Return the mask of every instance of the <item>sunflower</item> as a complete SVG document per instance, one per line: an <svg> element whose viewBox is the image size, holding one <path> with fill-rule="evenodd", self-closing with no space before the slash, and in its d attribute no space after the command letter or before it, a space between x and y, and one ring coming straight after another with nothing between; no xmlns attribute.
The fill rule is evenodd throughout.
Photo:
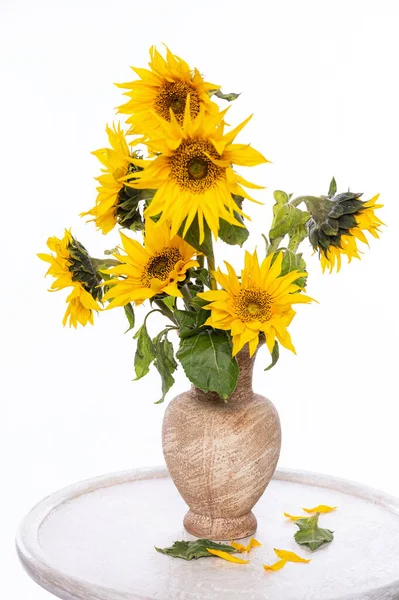
<svg viewBox="0 0 399 600"><path fill-rule="evenodd" d="M161 133L152 135L147 143L150 150L159 154L154 160L140 161L144 169L136 175L136 179L125 185L138 189L149 188L157 190L145 214L146 218L162 214L158 224L171 221L172 236L176 235L184 221L183 238L197 215L199 224L200 244L204 239L204 219L217 240L219 228L219 219L223 219L232 224L243 226L234 216L234 212L246 217L233 198L232 194L253 200L241 186L258 189L262 188L247 181L233 171L232 164L252 166L268 162L258 151L247 145L233 143L237 135L249 121L250 117L228 133L224 134L223 112L214 117L206 116L202 108L194 120L191 119L190 110L191 99L188 97L182 126L172 115L170 123L160 120Z"/></svg>
<svg viewBox="0 0 399 600"><path fill-rule="evenodd" d="M127 255L115 254L120 264L103 271L111 276L122 277L122 279L111 279L106 282L107 286L112 286L104 296L104 300L110 300L109 308L126 305L129 301L139 305L145 300L162 293L177 297L183 297L177 285L185 279L188 268L200 266L193 258L197 251L178 236L172 236L168 224L158 227L150 220L146 222L144 247L137 241L132 239L121 233L122 243Z"/></svg>
<svg viewBox="0 0 399 600"><path fill-rule="evenodd" d="M118 210L120 205L120 201L127 199L121 197L126 179L133 176L132 171L139 170L140 166L133 166L132 161L131 154L126 141L124 132L119 125L112 128L107 125L106 130L111 148L103 148L93 152L93 153L106 168L102 169L102 174L96 178L100 185L97 189L98 193L95 206L87 212L81 213L81 217L89 215L93 216L96 226L105 234L112 230L117 223L118 219Z"/></svg>
<svg viewBox="0 0 399 600"><path fill-rule="evenodd" d="M308 209L312 216L307 224L309 231L309 238L314 249L319 251L321 264L323 272L327 269L332 272L336 265L337 272L341 269L342 255L346 255L349 263L355 258L360 259L361 252L358 247L357 242L369 244L365 232L370 233L374 238L379 238L380 228L383 223L376 215L374 211L384 205L377 203L379 193L366 203L360 200L361 195L349 192L336 195L330 200L324 197L305 200Z"/></svg>
<svg viewBox="0 0 399 600"><path fill-rule="evenodd" d="M207 113L218 114L218 106L210 100L209 94L210 90L217 90L220 86L205 82L197 69L192 70L184 60L172 54L167 47L165 60L155 48L151 46L149 70L131 67L140 79L127 83L117 84L118 87L129 90L124 94L129 97L128 102L119 107L118 112L129 115L126 122L131 125L128 134L145 133L149 130L159 129L159 124L156 115L170 122L170 112L172 111L178 123L182 123L188 94L191 98L190 113L192 118L196 117L202 106Z"/></svg>
<svg viewBox="0 0 399 600"><path fill-rule="evenodd" d="M272 353L276 339L284 346L295 353L287 328L296 313L291 306L296 303L308 303L313 300L302 293L296 293L301 289L294 282L305 274L297 270L281 276L283 253L272 254L265 258L260 266L256 251L252 256L249 252L245 252L245 265L239 280L231 264L225 262L229 274L224 274L219 270L214 273L217 282L222 286L222 290L213 290L197 294L203 299L210 303L202 308L212 312L205 324L217 329L227 330L231 332L234 357L248 342L250 355L254 354L259 342L259 334L264 334L269 351Z"/></svg>
<svg viewBox="0 0 399 600"><path fill-rule="evenodd" d="M93 325L93 311L101 310L97 300L101 300L102 292L99 286L101 279L94 267L87 252L83 246L74 239L70 231L66 230L63 238L52 237L48 239L47 246L54 254L39 253L37 257L51 264L46 275L52 275L55 279L51 286L49 291L58 291L65 288L73 287L66 300L68 306L63 319L63 325L68 324L76 328L78 323L84 326L89 322Z"/></svg>

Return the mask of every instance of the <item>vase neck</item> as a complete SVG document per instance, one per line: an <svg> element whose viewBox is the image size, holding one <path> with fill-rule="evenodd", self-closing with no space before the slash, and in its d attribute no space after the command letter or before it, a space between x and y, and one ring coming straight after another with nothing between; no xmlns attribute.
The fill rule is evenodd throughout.
<svg viewBox="0 0 399 600"><path fill-rule="evenodd" d="M252 381L253 371L256 354L257 352L250 358L248 348L246 345L236 356L239 369L239 374L236 388L226 401L230 404L243 403L251 400L253 395ZM221 403L220 397L214 392L204 392L193 386L191 392L196 398L203 400L214 400Z"/></svg>

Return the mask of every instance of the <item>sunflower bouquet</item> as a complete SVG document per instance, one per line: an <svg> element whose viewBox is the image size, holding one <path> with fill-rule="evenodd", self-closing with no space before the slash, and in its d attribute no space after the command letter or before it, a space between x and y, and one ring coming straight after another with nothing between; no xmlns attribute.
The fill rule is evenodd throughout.
<svg viewBox="0 0 399 600"><path fill-rule="evenodd" d="M374 212L381 207L376 196L364 203L359 193L338 192L333 178L327 195L293 197L282 191L275 191L271 229L264 235L265 249L261 252L245 250L242 267L238 272L226 261L221 269L215 266L213 240L220 240L226 244L242 246L248 239L246 204L255 201L247 190L263 188L245 179L237 172L236 167L253 167L269 161L249 144L236 142L251 117L231 128L225 122L228 104L237 99L238 94L223 94L219 86L205 81L201 73L166 49L166 58L151 47L149 69L133 68L136 79L118 86L125 90L126 101L117 111L126 116L126 126L118 124L106 128L109 146L93 152L102 165L95 205L80 216L89 217L103 235L120 226L121 246L105 252L103 258L93 258L68 229L61 240L53 236L47 243L51 253L38 256L51 265L47 273L55 277L50 290L70 289L63 323L75 327L93 322L94 313L122 307L129 322L129 330L135 329L135 308L146 302L149 309L135 335L137 345L134 364L137 379L146 375L153 364L160 374L162 383L162 401L174 382L173 374L180 362L189 380L200 390L216 392L225 401L234 390L239 372L236 355L247 346L251 357L260 343L266 343L271 355L271 367L278 361L280 345L295 352L288 329L295 314L294 305L313 301L304 291L307 280L306 264L298 246L309 241L324 270L340 269L342 255L360 259L359 243L368 244L365 231L378 238L382 222ZM161 312L167 320L164 328L152 339L148 332L147 319L155 311ZM179 347L176 353L169 336L171 331L178 331Z"/></svg>

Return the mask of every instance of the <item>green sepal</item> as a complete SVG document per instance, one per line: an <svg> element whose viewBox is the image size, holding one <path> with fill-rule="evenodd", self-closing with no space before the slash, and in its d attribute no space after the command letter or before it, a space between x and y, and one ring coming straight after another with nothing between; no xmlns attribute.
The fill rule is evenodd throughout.
<svg viewBox="0 0 399 600"><path fill-rule="evenodd" d="M204 240L201 245L199 242L199 230L198 217L196 216L193 221L185 235L184 240L190 245L199 251L212 260L214 259L213 250L212 239L212 235L208 225L204 220ZM186 219L182 224L178 232L178 235L183 238L183 235Z"/></svg>
<svg viewBox="0 0 399 600"><path fill-rule="evenodd" d="M215 556L208 552L207 548L226 552L231 554L238 551L231 546L214 542L208 539L198 539L194 541L187 541L183 540L174 542L171 547L163 548L154 547L156 551L176 558L180 558L186 560L198 559L204 557L210 557Z"/></svg>
<svg viewBox="0 0 399 600"><path fill-rule="evenodd" d="M337 187L336 181L334 177L332 177L329 187L328 195L330 198L336 195Z"/></svg>
<svg viewBox="0 0 399 600"><path fill-rule="evenodd" d="M137 346L134 360L134 364L136 376L135 380L138 380L145 376L149 371L149 367L156 357L154 345L148 333L145 321L144 321L143 325L139 328L133 338L137 340Z"/></svg>
<svg viewBox="0 0 399 600"><path fill-rule="evenodd" d="M332 530L320 528L318 524L319 513L317 513L311 517L296 520L295 525L299 526L299 531L296 532L294 536L295 541L299 544L307 546L312 551L316 550L321 546L332 541L334 537Z"/></svg>
<svg viewBox="0 0 399 600"><path fill-rule="evenodd" d="M72 240L68 247L71 260L69 267L69 270L72 275L72 280L81 282L85 290L89 292L95 300L101 300L103 295L103 288L99 285L103 278L99 273L94 261L84 246L79 241L72 237Z"/></svg>
<svg viewBox="0 0 399 600"><path fill-rule="evenodd" d="M277 339L274 344L273 350L271 354L272 361L270 365L263 370L266 371L267 371L274 367L278 361L279 357L279 345L277 341Z"/></svg>
<svg viewBox="0 0 399 600"><path fill-rule="evenodd" d="M206 392L212 391L217 393L224 401L236 389L239 371L236 359L232 357L232 346L230 337L222 330L206 329L194 335L181 339L179 349L176 355L182 365L188 379L198 388Z"/></svg>
<svg viewBox="0 0 399 600"><path fill-rule="evenodd" d="M230 102L236 100L240 95L240 93L231 93L225 94L220 90L212 90L208 93L211 95L214 95L220 99L225 100Z"/></svg>
<svg viewBox="0 0 399 600"><path fill-rule="evenodd" d="M124 311L128 321L129 325L129 328L124 332L126 333L134 328L135 322L135 316L133 307L131 303L128 303L128 304L124 306Z"/></svg>

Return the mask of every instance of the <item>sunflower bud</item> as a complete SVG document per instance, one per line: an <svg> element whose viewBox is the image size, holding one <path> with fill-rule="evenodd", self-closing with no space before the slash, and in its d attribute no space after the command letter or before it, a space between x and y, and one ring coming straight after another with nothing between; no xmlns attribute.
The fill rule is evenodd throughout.
<svg viewBox="0 0 399 600"><path fill-rule="evenodd" d="M359 200L362 194L347 192L335 196L331 199L325 196L318 197L310 197L305 200L306 206L312 217L307 223L310 242L315 250L320 250L325 254L331 246L342 248L341 235L352 235L351 230L357 226L356 216L362 208L364 203Z"/></svg>
<svg viewBox="0 0 399 600"><path fill-rule="evenodd" d="M126 186L123 186L119 192L116 207L115 215L118 224L125 228L135 231L140 231L144 229L144 223L139 208L139 204L140 200L151 197L148 190L141 190ZM128 173L129 177L133 173L143 171L142 167L130 163ZM134 156L134 158L143 158L140 156ZM134 181L133 177L130 181Z"/></svg>
<svg viewBox="0 0 399 600"><path fill-rule="evenodd" d="M83 245L72 236L68 249L70 255L68 268L72 275L72 281L77 281L81 283L83 288L97 301L101 301L103 292L102 287L98 287L102 280L102 278L97 271L92 259Z"/></svg>
<svg viewBox="0 0 399 600"><path fill-rule="evenodd" d="M360 200L362 194L349 192L335 194L335 186L330 185L331 195L318 197L310 196L302 197L311 216L306 224L308 229L309 239L314 249L319 251L323 272L327 266L331 273L336 263L338 272L341 265L341 254L347 255L349 262L354 258L360 258L357 241L368 244L364 231L368 231L375 237L379 237L379 227L384 223L375 215L374 210L383 206L376 203L378 195L365 202Z"/></svg>

